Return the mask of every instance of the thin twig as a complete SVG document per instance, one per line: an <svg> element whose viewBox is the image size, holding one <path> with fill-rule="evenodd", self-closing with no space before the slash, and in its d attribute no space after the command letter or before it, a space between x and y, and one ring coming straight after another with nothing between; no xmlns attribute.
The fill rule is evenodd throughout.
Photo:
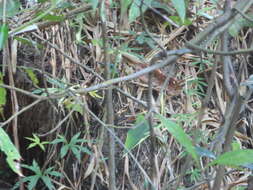
<svg viewBox="0 0 253 190"><path fill-rule="evenodd" d="M37 100L30 104L14 114L7 120L1 123L0 122L0 127L3 127L19 115L26 111L37 104L43 100L45 99L37 99Z"/></svg>

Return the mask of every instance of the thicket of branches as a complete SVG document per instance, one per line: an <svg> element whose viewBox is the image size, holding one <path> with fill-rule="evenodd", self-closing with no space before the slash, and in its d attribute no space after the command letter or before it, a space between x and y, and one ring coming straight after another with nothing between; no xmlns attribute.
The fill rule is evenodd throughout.
<svg viewBox="0 0 253 190"><path fill-rule="evenodd" d="M4 0L0 3L1 17L0 46L1 50L0 105L1 122L0 127L0 188L39 189L100 189L134 189L167 190L188 189L237 189L253 189L251 173L253 160L252 141L252 118L251 95L253 87L252 68L252 42L253 30L252 0L235 1L227 0L223 1L205 0L190 1L186 0L110 0L99 1L95 0L80 1L54 0L23 1L13 0Z"/></svg>

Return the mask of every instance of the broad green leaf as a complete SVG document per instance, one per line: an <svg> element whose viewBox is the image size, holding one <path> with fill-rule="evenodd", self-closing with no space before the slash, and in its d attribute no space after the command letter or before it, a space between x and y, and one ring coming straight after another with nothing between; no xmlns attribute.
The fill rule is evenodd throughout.
<svg viewBox="0 0 253 190"><path fill-rule="evenodd" d="M0 50L2 50L4 46L6 41L8 38L8 26L6 24L2 24L4 25L1 25L0 32Z"/></svg>
<svg viewBox="0 0 253 190"><path fill-rule="evenodd" d="M183 24L184 22L185 24L186 12L186 7L185 0L171 0L173 5L177 12Z"/></svg>
<svg viewBox="0 0 253 190"><path fill-rule="evenodd" d="M127 132L127 137L125 143L125 145L128 150L132 150L133 148L139 144L148 137L149 133L149 126L147 121L143 115L139 115L137 118L137 120L134 127Z"/></svg>
<svg viewBox="0 0 253 190"><path fill-rule="evenodd" d="M13 171L19 175L22 176L22 174L19 167L17 162L20 161L21 157L18 151L15 146L14 146L7 133L0 127L0 150L4 152L4 153L7 157L6 159L8 164Z"/></svg>
<svg viewBox="0 0 253 190"><path fill-rule="evenodd" d="M238 150L227 152L217 157L217 159L216 159L209 164L210 166L218 164L216 165L238 166L241 166L253 163L253 150L249 149L240 149L242 150Z"/></svg>
<svg viewBox="0 0 253 190"><path fill-rule="evenodd" d="M171 134L184 148L185 146L186 151L192 156L194 160L198 163L198 157L195 148L192 143L189 137L184 131L179 124L176 123L170 120L159 114L157 114L157 116L160 120L162 124Z"/></svg>
<svg viewBox="0 0 253 190"><path fill-rule="evenodd" d="M19 11L20 5L21 5L19 0L6 0L6 16L8 17L12 17L18 13ZM2 20L3 16L3 7L4 9L3 1L1 1L0 4L0 17Z"/></svg>

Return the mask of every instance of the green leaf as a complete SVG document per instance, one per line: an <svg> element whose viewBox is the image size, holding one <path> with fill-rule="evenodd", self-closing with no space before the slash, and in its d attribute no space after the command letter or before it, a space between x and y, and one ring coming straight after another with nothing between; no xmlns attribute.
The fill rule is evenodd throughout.
<svg viewBox="0 0 253 190"><path fill-rule="evenodd" d="M46 20L54 22L60 22L64 20L64 17L62 16L55 15L49 14L45 16L44 15L43 20Z"/></svg>
<svg viewBox="0 0 253 190"><path fill-rule="evenodd" d="M88 2L92 5L92 9L95 10L98 6L99 1L97 0L88 0Z"/></svg>
<svg viewBox="0 0 253 190"><path fill-rule="evenodd" d="M50 174L51 176L60 177L63 175L59 172L55 171L51 171Z"/></svg>
<svg viewBox="0 0 253 190"><path fill-rule="evenodd" d="M85 147L81 147L81 149L80 147L81 151L87 154L92 155L92 153L89 149Z"/></svg>
<svg viewBox="0 0 253 190"><path fill-rule="evenodd" d="M0 88L0 107L5 105L6 103L6 95L7 93L5 88Z"/></svg>
<svg viewBox="0 0 253 190"><path fill-rule="evenodd" d="M60 151L61 158L63 158L67 153L69 149L69 147L70 146L66 145L62 147Z"/></svg>
<svg viewBox="0 0 253 190"><path fill-rule="evenodd" d="M192 24L192 21L187 18L184 20L184 21L183 23L179 16L169 16L169 18L177 24L181 26L183 25L188 26Z"/></svg>
<svg viewBox="0 0 253 190"><path fill-rule="evenodd" d="M79 131L78 133L74 135L71 139L70 143L72 143L76 142L76 141L79 137L81 134Z"/></svg>
<svg viewBox="0 0 253 190"><path fill-rule="evenodd" d="M27 149L29 149L34 147L38 144L36 143L31 143L28 147Z"/></svg>
<svg viewBox="0 0 253 190"><path fill-rule="evenodd" d="M4 106L6 103L6 97L7 93L5 88L1 88L0 86L0 107ZM3 80L3 76L1 72L0 73L0 84L4 84Z"/></svg>
<svg viewBox="0 0 253 190"><path fill-rule="evenodd" d="M54 185L53 185L49 176L42 176L41 178L44 183L50 190L55 189Z"/></svg>
<svg viewBox="0 0 253 190"><path fill-rule="evenodd" d="M30 176L29 179L28 188L29 190L33 190L33 189L36 185L40 177L35 175L36 176Z"/></svg>
<svg viewBox="0 0 253 190"><path fill-rule="evenodd" d="M149 133L149 126L147 121L143 115L138 115L135 124L134 128L129 130L127 134L127 137L125 143L126 149L127 147L129 151L130 150L132 149L148 137Z"/></svg>
<svg viewBox="0 0 253 190"><path fill-rule="evenodd" d="M15 146L14 146L7 133L0 127L0 150L4 152L4 153L7 157L6 159L8 164L13 171L19 175L22 176L20 169L17 164L17 161L20 161L21 157L18 151Z"/></svg>
<svg viewBox="0 0 253 190"><path fill-rule="evenodd" d="M0 32L0 50L2 50L4 46L6 41L8 38L8 26L6 24L2 24L4 25L1 25Z"/></svg>
<svg viewBox="0 0 253 190"><path fill-rule="evenodd" d="M78 148L74 147L72 147L71 150L75 156L78 160L80 163L81 157L80 150Z"/></svg>
<svg viewBox="0 0 253 190"><path fill-rule="evenodd" d="M63 89L67 87L67 84L62 81L52 78L49 78L48 76L48 82L62 89Z"/></svg>
<svg viewBox="0 0 253 190"><path fill-rule="evenodd" d="M16 15L19 11L20 5L21 5L19 1L20 0L6 0L6 16L8 17L12 17ZM4 18L3 17L3 7L4 9L3 1L1 1L0 4L0 19Z"/></svg>
<svg viewBox="0 0 253 190"><path fill-rule="evenodd" d="M140 12L141 1L143 0L133 0L133 2L130 7L129 12L129 21L130 23L136 20L136 18L140 16L141 15ZM144 13L147 9L148 8L147 5L151 6L151 4L152 0L144 0L144 2L142 6L142 9L143 15Z"/></svg>
<svg viewBox="0 0 253 190"><path fill-rule="evenodd" d="M178 14L183 24L185 22L186 14L186 7L185 0L172 0L172 3Z"/></svg>
<svg viewBox="0 0 253 190"><path fill-rule="evenodd" d="M38 3L44 3L50 0L38 0Z"/></svg>
<svg viewBox="0 0 253 190"><path fill-rule="evenodd" d="M26 68L25 71L29 77L32 81L35 86L37 86L39 83L39 81L36 75L33 70L34 69Z"/></svg>
<svg viewBox="0 0 253 190"><path fill-rule="evenodd" d="M227 152L217 157L217 159L216 159L209 164L210 166L218 164L216 165L238 166L241 166L253 163L253 150L249 149L240 149L242 150L238 150Z"/></svg>
<svg viewBox="0 0 253 190"><path fill-rule="evenodd" d="M195 148L192 143L189 137L184 131L179 124L176 123L170 120L159 114L157 114L157 116L160 120L162 124L171 134L184 148L185 146L186 151L192 156L194 160L198 163L198 157Z"/></svg>

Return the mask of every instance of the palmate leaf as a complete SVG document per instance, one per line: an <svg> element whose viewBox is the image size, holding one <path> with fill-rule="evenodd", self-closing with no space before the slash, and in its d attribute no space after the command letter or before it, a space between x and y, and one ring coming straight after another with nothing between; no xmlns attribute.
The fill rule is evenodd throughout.
<svg viewBox="0 0 253 190"><path fill-rule="evenodd" d="M42 176L41 178L44 183L48 188L48 189L53 190L51 189L55 189L54 185L53 185L49 176Z"/></svg>
<svg viewBox="0 0 253 190"><path fill-rule="evenodd" d="M159 114L157 114L157 116L161 122L162 124L180 144L184 147L185 147L186 151L192 156L194 160L198 163L198 158L195 147L193 145L189 137L184 131L179 124L176 123L170 120Z"/></svg>

